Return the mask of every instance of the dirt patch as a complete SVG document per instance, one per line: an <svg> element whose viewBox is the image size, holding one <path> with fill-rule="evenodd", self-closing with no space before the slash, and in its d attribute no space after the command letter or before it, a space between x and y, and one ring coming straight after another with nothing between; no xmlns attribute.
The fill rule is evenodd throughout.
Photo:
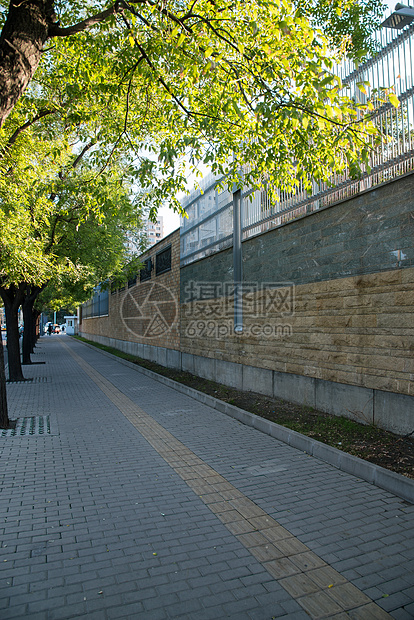
<svg viewBox="0 0 414 620"><path fill-rule="evenodd" d="M400 436L380 429L374 426L366 425L300 405L250 392L244 392L198 377L186 372L177 371L121 352L115 349L94 343L83 338L79 339L155 372L245 410L311 437L317 440L395 472L414 479L414 432L406 436Z"/></svg>

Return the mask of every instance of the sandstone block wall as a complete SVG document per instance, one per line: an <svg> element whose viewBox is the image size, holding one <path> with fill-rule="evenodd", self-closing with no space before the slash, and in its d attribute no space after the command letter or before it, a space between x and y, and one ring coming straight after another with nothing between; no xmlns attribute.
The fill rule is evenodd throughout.
<svg viewBox="0 0 414 620"><path fill-rule="evenodd" d="M295 285L273 289L265 288L254 294L245 293L243 308L254 308L253 312L244 312L244 333L234 334L232 299L214 298L182 303L181 348L183 352L276 371L414 396L414 306L412 302L414 287L414 267L326 281ZM268 296L270 304L262 303ZM279 295L279 307L274 294Z"/></svg>

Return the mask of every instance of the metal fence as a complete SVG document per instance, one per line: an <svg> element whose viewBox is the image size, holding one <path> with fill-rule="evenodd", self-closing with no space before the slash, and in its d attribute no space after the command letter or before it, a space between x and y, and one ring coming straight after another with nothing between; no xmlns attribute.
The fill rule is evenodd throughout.
<svg viewBox="0 0 414 620"><path fill-rule="evenodd" d="M374 122L389 139L371 153L370 170L357 180L351 178L349 174L333 174L326 183L315 183L311 196L299 187L297 193L279 192L279 202L272 202L266 188L255 191L247 188L242 195L242 232L243 240L281 225L291 220L352 196L395 177L414 170L414 23L399 31L383 29L376 33L375 38L379 52L370 59L357 67L351 61L345 61L334 70L347 88L348 96L362 102L368 98L374 101ZM233 231L233 196L231 192L215 188L220 178L210 175L203 180L200 191L194 192L181 202L188 214L188 219L181 219L181 265L187 264L232 245ZM397 109L390 103L381 103L378 98L388 88L393 88L400 101L400 105ZM364 82L369 82L365 95L357 85Z"/></svg>
<svg viewBox="0 0 414 620"><path fill-rule="evenodd" d="M93 297L83 304L82 305L82 319L104 316L108 315L109 311L109 290L100 290L100 287L96 287Z"/></svg>

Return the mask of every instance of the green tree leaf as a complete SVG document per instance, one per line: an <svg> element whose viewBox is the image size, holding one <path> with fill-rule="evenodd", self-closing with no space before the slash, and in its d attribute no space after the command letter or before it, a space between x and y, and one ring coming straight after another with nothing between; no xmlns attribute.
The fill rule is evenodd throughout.
<svg viewBox="0 0 414 620"><path fill-rule="evenodd" d="M400 104L400 102L398 98L395 94L395 93L390 92L388 95L389 100L392 105L396 108L398 108Z"/></svg>

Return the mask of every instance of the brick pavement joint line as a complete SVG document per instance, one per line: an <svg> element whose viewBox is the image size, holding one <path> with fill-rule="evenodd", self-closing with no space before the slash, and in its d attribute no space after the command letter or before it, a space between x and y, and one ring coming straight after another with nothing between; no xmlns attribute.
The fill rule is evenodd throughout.
<svg viewBox="0 0 414 620"><path fill-rule="evenodd" d="M312 619L349 617L347 612L352 612L352 617L364 619L386 620L392 617L331 567L272 518L178 440L67 345L60 342L84 371L157 452L201 499L226 527L261 564L268 572L296 601ZM229 492L234 493L234 499L227 499Z"/></svg>

